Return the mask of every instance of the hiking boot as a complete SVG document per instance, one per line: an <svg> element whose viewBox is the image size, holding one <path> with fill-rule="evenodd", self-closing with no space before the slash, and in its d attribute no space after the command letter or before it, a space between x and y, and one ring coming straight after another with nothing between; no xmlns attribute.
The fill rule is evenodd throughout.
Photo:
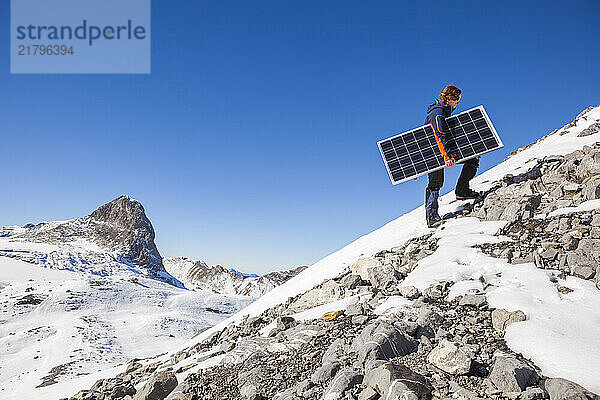
<svg viewBox="0 0 600 400"><path fill-rule="evenodd" d="M428 210L426 212L426 221L428 228L435 228L439 226L443 222L442 218L438 215Z"/></svg>
<svg viewBox="0 0 600 400"><path fill-rule="evenodd" d="M474 191L470 189L468 189L468 191L464 193L456 193L456 199L459 200L482 199L483 195L479 192Z"/></svg>
<svg viewBox="0 0 600 400"><path fill-rule="evenodd" d="M431 190L427 187L426 191L425 208L425 212L426 220L428 227L432 227L436 226L440 224L442 220L438 213L438 204L439 190Z"/></svg>

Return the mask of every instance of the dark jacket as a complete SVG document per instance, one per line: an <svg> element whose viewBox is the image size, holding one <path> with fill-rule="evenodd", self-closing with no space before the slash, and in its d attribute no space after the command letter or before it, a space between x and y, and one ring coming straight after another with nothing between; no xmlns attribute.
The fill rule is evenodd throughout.
<svg viewBox="0 0 600 400"><path fill-rule="evenodd" d="M425 121L425 125L430 125L433 129L436 141L441 154L446 162L450 158L456 157L456 152L454 149L449 136L450 135L448 126L445 118L450 116L453 110L451 106L444 103L437 98L434 103L430 105L427 110L428 115Z"/></svg>

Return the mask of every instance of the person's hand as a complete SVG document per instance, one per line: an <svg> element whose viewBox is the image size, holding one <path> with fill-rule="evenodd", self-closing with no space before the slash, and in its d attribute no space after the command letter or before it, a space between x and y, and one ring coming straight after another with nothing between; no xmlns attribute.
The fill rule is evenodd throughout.
<svg viewBox="0 0 600 400"><path fill-rule="evenodd" d="M449 158L445 163L446 167L450 167L454 165L455 163L455 159L453 158Z"/></svg>

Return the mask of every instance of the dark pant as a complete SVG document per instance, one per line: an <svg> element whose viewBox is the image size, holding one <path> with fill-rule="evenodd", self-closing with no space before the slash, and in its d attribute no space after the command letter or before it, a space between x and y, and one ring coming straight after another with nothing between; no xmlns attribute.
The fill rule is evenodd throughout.
<svg viewBox="0 0 600 400"><path fill-rule="evenodd" d="M459 163L463 165L462 170L457 182L455 193L460 194L466 194L469 190L469 182L476 174L479 164L479 157L475 157L461 162ZM441 169L428 174L429 181L427 189L434 191L438 191L442 188L444 181L444 168Z"/></svg>

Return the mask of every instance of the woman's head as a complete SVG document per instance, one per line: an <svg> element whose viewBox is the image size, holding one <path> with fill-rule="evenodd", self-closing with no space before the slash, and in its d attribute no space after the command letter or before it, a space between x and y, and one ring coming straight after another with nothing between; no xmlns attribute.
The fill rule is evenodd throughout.
<svg viewBox="0 0 600 400"><path fill-rule="evenodd" d="M454 108L457 106L460 101L462 91L458 88L454 86L447 86L440 92L440 100Z"/></svg>

